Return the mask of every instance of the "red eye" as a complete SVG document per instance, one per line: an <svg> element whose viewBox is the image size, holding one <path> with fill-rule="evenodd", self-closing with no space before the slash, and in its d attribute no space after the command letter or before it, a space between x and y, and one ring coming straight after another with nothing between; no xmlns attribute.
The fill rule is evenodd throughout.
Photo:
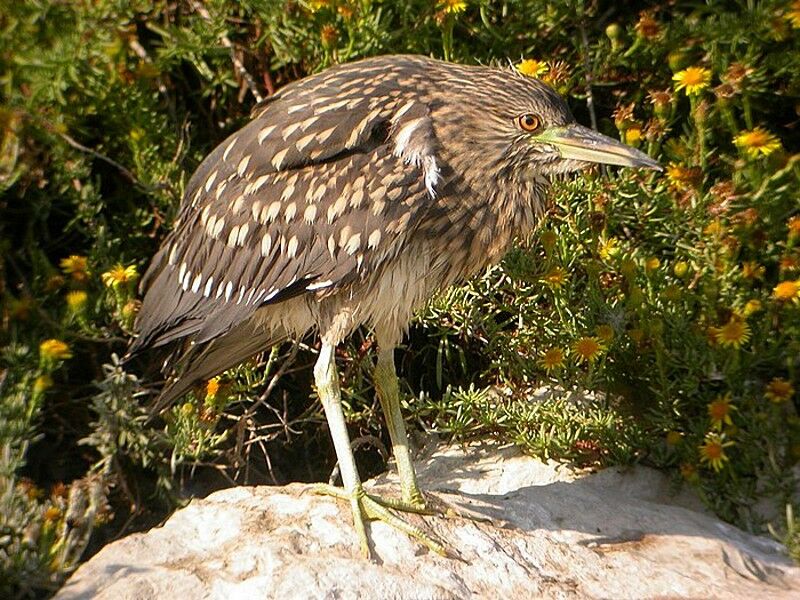
<svg viewBox="0 0 800 600"><path fill-rule="evenodd" d="M518 124L524 131L531 132L538 130L541 126L541 119L536 114L527 113L518 117Z"/></svg>

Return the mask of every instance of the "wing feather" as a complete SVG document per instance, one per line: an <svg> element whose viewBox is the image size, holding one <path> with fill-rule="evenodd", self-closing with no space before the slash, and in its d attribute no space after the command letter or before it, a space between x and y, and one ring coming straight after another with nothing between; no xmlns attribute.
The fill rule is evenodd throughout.
<svg viewBox="0 0 800 600"><path fill-rule="evenodd" d="M176 225L144 276L145 297L137 326L140 334L131 351L189 338L200 344L213 340L249 318L261 305L295 294L340 287L365 276L399 251L399 246L424 215L438 182L437 146L427 106L404 97L389 71L377 73L342 68L288 87L263 106L252 121L220 144L203 162L189 182ZM373 93L363 93L367 81Z"/></svg>

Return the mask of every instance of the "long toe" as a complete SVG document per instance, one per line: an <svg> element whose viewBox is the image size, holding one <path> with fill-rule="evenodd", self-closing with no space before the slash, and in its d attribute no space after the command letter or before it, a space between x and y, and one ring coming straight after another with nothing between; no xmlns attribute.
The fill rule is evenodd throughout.
<svg viewBox="0 0 800 600"><path fill-rule="evenodd" d="M365 521L381 521L412 538L433 552L442 556L449 555L443 543L434 540L432 536L398 516L394 511L427 515L436 514L423 504L409 503L400 500L369 495L361 488L352 493L340 488L319 483L314 489L316 493L327 495L350 502L352 509L355 528L359 535L362 553L368 558L373 558L370 544L366 534Z"/></svg>

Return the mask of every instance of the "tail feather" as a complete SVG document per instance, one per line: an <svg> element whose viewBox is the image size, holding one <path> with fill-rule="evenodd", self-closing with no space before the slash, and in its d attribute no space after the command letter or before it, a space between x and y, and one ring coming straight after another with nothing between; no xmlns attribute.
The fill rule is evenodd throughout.
<svg viewBox="0 0 800 600"><path fill-rule="evenodd" d="M171 365L167 365L171 376L152 406L152 414L158 414L177 400L194 386L240 364L249 358L285 340L287 336L284 332L266 331L249 321L238 325L222 336L202 345L192 345Z"/></svg>

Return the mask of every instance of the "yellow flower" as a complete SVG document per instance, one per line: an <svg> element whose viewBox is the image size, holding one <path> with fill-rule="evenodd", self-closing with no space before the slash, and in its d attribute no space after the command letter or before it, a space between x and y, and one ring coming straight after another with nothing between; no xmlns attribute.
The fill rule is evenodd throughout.
<svg viewBox="0 0 800 600"><path fill-rule="evenodd" d="M206 386L206 396L211 398L216 397L220 387L219 383L220 377L215 377L208 380Z"/></svg>
<svg viewBox="0 0 800 600"><path fill-rule="evenodd" d="M546 73L549 69L548 65L545 61L541 61L534 59L524 59L517 65L517 69L521 74L532 77L540 77Z"/></svg>
<svg viewBox="0 0 800 600"><path fill-rule="evenodd" d="M732 347L738 349L750 339L750 329L749 324L734 314L726 324L718 328L712 328L712 332L717 343L725 347Z"/></svg>
<svg viewBox="0 0 800 600"><path fill-rule="evenodd" d="M780 283L774 287L772 295L774 299L782 302L786 302L794 300L796 301L800 296L800 280L793 281L785 281Z"/></svg>
<svg viewBox="0 0 800 600"><path fill-rule="evenodd" d="M598 250L601 258L606 261L618 255L621 250L619 242L616 238L612 237L601 242Z"/></svg>
<svg viewBox="0 0 800 600"><path fill-rule="evenodd" d="M597 336L602 342L607 343L611 341L614 337L614 328L607 324L602 324L597 326L595 330Z"/></svg>
<svg viewBox="0 0 800 600"><path fill-rule="evenodd" d="M785 14L785 18L790 22L793 28L800 29L800 0L795 0Z"/></svg>
<svg viewBox="0 0 800 600"><path fill-rule="evenodd" d="M42 342L39 349L41 358L47 361L65 360L71 358L72 356L69 345L61 340L55 339L49 339Z"/></svg>
<svg viewBox="0 0 800 600"><path fill-rule="evenodd" d="M53 383L52 379L49 375L45 374L40 376L35 379L33 389L35 394L40 394L52 387Z"/></svg>
<svg viewBox="0 0 800 600"><path fill-rule="evenodd" d="M712 427L718 430L722 429L723 425L734 425L730 414L736 408L731 402L731 394L727 393L718 397L708 404L707 409L709 417L711 421Z"/></svg>
<svg viewBox="0 0 800 600"><path fill-rule="evenodd" d="M61 260L60 263L61 268L64 273L71 276L75 281L84 282L88 280L88 260L86 256L71 255L70 256Z"/></svg>
<svg viewBox="0 0 800 600"><path fill-rule="evenodd" d="M683 261L679 261L674 264L673 268L673 272L676 277L682 278L686 276L689 270L689 266L687 262Z"/></svg>
<svg viewBox="0 0 800 600"><path fill-rule="evenodd" d="M660 260L656 257L650 257L645 262L645 268L647 272L652 272L656 270L660 267Z"/></svg>
<svg viewBox="0 0 800 600"><path fill-rule="evenodd" d="M573 344L572 349L573 352L579 362L586 362L593 363L604 349L604 346L600 339L596 337L584 336L579 339Z"/></svg>
<svg viewBox="0 0 800 600"><path fill-rule="evenodd" d="M758 312L762 309L762 303L757 299L751 299L743 306L742 312L744 317L748 317Z"/></svg>
<svg viewBox="0 0 800 600"><path fill-rule="evenodd" d="M742 277L746 279L759 279L763 278L765 271L765 267L761 265L755 261L747 261L742 264Z"/></svg>
<svg viewBox="0 0 800 600"><path fill-rule="evenodd" d="M633 126L625 131L625 142L630 145L636 145L641 141L642 137L642 131L641 127L637 126Z"/></svg>
<svg viewBox="0 0 800 600"><path fill-rule="evenodd" d="M703 90L707 88L710 83L711 77L711 71L702 67L690 67L674 74L672 79L675 83L675 89L679 91L684 90L686 94L690 96L698 94Z"/></svg>
<svg viewBox="0 0 800 600"><path fill-rule="evenodd" d="M800 237L800 215L796 215L787 220L787 226L789 233L789 237Z"/></svg>
<svg viewBox="0 0 800 600"><path fill-rule="evenodd" d="M779 404L790 400L794 394L795 390L791 382L782 378L773 378L769 384L767 384L765 391L765 397L775 404Z"/></svg>
<svg viewBox="0 0 800 600"><path fill-rule="evenodd" d="M562 287L567 280L568 276L566 271L561 266L556 266L551 268L548 272L543 275L542 280L549 286L554 289L558 289Z"/></svg>
<svg viewBox="0 0 800 600"><path fill-rule="evenodd" d="M101 275L101 279L106 286L116 289L124 285L135 283L138 278L138 273L135 265L123 266L120 262L110 270Z"/></svg>
<svg viewBox="0 0 800 600"><path fill-rule="evenodd" d="M548 371L560 369L564 366L564 359L565 355L563 350L561 348L553 347L544 352L544 353L540 358L538 362L544 369Z"/></svg>
<svg viewBox="0 0 800 600"><path fill-rule="evenodd" d="M467 2L464 0L443 0L439 5L442 10L446 13L451 14L457 14L465 11L467 7Z"/></svg>
<svg viewBox="0 0 800 600"><path fill-rule="evenodd" d="M88 295L85 291L79 290L75 290L67 293L66 298L66 302L69 310L75 313L79 313L84 309L88 299Z"/></svg>
<svg viewBox="0 0 800 600"><path fill-rule="evenodd" d="M723 468L725 463L729 461L729 457L725 454L725 448L733 445L733 441L726 441L725 434L715 433L708 433L705 437L704 442L699 447L701 462L710 466L713 470L718 472Z"/></svg>
<svg viewBox="0 0 800 600"><path fill-rule="evenodd" d="M672 446L677 446L682 442L683 438L683 433L673 430L669 430L666 435L665 438L667 445Z"/></svg>
<svg viewBox="0 0 800 600"><path fill-rule="evenodd" d="M726 230L718 220L710 222L702 232L713 237L721 235Z"/></svg>
<svg viewBox="0 0 800 600"><path fill-rule="evenodd" d="M776 136L762 128L758 127L750 131L746 131L741 133L734 138L734 143L738 147L750 158L756 158L760 155L767 156L781 148L781 144Z"/></svg>

